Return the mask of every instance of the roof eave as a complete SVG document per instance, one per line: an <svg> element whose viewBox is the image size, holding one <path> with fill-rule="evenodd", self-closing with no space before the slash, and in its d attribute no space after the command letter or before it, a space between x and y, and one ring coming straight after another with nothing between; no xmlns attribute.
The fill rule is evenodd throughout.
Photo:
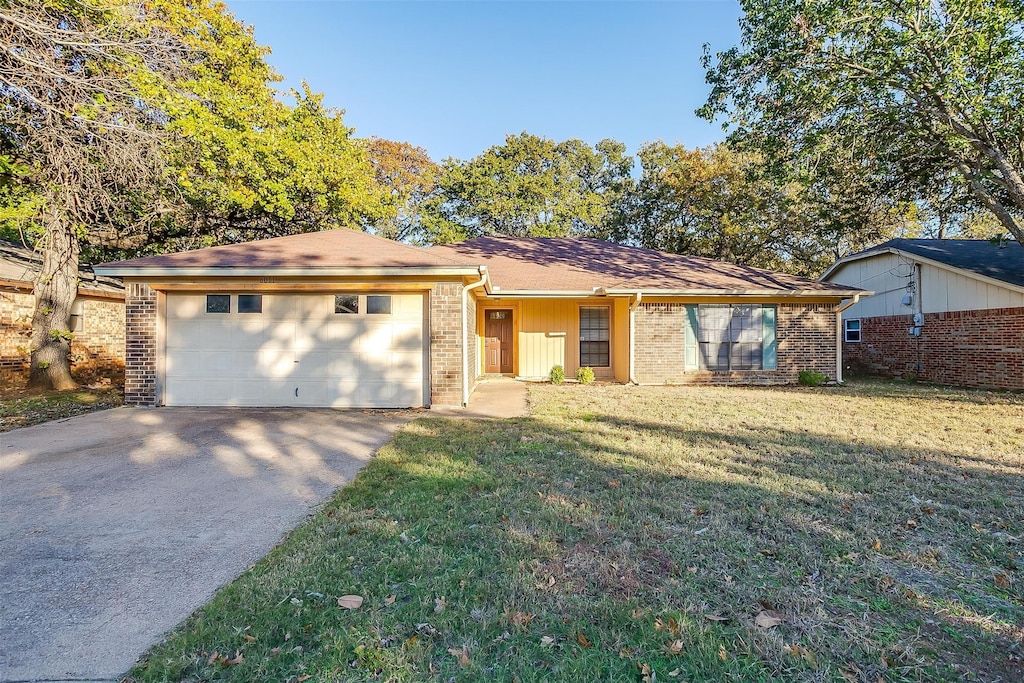
<svg viewBox="0 0 1024 683"><path fill-rule="evenodd" d="M867 296L875 292L858 289L844 290L784 290L762 289L736 289L732 290L720 289L672 289L632 288L630 289L608 289L607 294L612 295L623 295L640 293L645 296L721 296L754 297L803 298L813 297L818 298L824 297L841 299L856 295Z"/></svg>
<svg viewBox="0 0 1024 683"><path fill-rule="evenodd" d="M298 277L403 276L454 276L479 275L479 266L455 267L444 266L372 267L323 268L311 267L267 268L211 267L121 267L112 264L93 266L96 274L133 278L178 277Z"/></svg>

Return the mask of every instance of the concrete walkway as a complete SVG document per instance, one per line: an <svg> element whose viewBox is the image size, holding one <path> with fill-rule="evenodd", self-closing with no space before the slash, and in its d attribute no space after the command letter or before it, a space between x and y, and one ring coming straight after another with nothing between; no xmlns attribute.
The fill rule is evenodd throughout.
<svg viewBox="0 0 1024 683"><path fill-rule="evenodd" d="M444 408L432 409L431 413L451 417L504 419L522 417L528 414L527 388L526 383L508 378L497 378L482 380L472 394L467 408Z"/></svg>
<svg viewBox="0 0 1024 683"><path fill-rule="evenodd" d="M116 681L152 643L209 599L214 592L268 552L315 507L351 478L414 412L263 409L118 408L0 434L0 681Z"/></svg>

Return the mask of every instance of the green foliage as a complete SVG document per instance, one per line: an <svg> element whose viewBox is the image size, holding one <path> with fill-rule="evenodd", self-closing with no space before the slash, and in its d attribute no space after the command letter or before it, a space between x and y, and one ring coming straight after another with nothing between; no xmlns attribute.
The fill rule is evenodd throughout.
<svg viewBox="0 0 1024 683"><path fill-rule="evenodd" d="M71 342L75 336L70 330L56 329L51 329L49 333L50 338L57 341Z"/></svg>
<svg viewBox="0 0 1024 683"><path fill-rule="evenodd" d="M823 385L828 379L828 377L820 372L803 370L799 372L798 379L798 383L803 386L817 387Z"/></svg>
<svg viewBox="0 0 1024 683"><path fill-rule="evenodd" d="M424 205L434 192L440 167L431 160L424 149L405 142L398 142L372 137L366 144L373 166L376 181L388 194L386 211L384 215L371 223L371 229L377 235L396 240L414 242L423 242L425 238L422 229L422 213Z"/></svg>
<svg viewBox="0 0 1024 683"><path fill-rule="evenodd" d="M586 385L593 383L595 379L595 374L592 368L588 367L582 367L578 369L576 376L577 381L581 384Z"/></svg>
<svg viewBox="0 0 1024 683"><path fill-rule="evenodd" d="M493 147L470 161L448 159L443 163L434 197L425 205L424 226L426 238L432 243L443 243L485 235L521 237L570 236L606 236L614 201L628 185L632 159L626 155L624 144L604 139L593 148L576 139L559 142L525 133L508 136L504 145Z"/></svg>
<svg viewBox="0 0 1024 683"><path fill-rule="evenodd" d="M551 369L549 376L552 384L562 384L565 379L565 375L564 366L555 364Z"/></svg>
<svg viewBox="0 0 1024 683"><path fill-rule="evenodd" d="M1024 120L1019 114L1024 95L1024 3L1020 0L943 0L931 3L857 0L826 0L814 3L768 0L742 0L741 45L713 55L707 50L704 61L712 93L699 113L709 120L725 114L734 140L762 151L782 178L800 179L834 189L844 187L842 180L855 175L855 184L843 192L851 216L858 205L875 208L925 203L956 208L960 198L946 198L953 187L975 208L989 212L1010 232L1024 242L1019 220L1024 211ZM828 200L828 192L822 189L818 198Z"/></svg>

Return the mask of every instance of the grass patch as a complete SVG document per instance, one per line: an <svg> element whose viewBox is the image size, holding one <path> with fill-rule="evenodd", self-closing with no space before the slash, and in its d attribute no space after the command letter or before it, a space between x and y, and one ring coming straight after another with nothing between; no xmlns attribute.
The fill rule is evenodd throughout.
<svg viewBox="0 0 1024 683"><path fill-rule="evenodd" d="M130 675L139 681L366 681L879 680L1021 680L1024 613L1020 559L1024 473L1024 397L888 383L826 389L531 386L532 416L505 422L422 418L410 424L331 502L152 651ZM341 609L336 599L352 593L366 599L359 610ZM783 620L767 629L758 625L759 614Z"/></svg>
<svg viewBox="0 0 1024 683"><path fill-rule="evenodd" d="M123 404L123 392L118 388L109 388L95 389L84 388L78 390L37 392L19 389L7 389L0 397L0 432L9 431L19 427L24 427L95 411L116 407Z"/></svg>

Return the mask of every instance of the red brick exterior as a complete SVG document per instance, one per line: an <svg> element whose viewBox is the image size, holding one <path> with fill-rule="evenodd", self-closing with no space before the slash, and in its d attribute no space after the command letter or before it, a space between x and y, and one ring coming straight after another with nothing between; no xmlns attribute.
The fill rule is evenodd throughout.
<svg viewBox="0 0 1024 683"><path fill-rule="evenodd" d="M430 386L431 390L430 403L436 406L460 406L463 400L462 361L463 340L462 335L462 291L463 287L461 283L437 283L429 294L430 356ZM467 325L467 335L473 330L474 322Z"/></svg>
<svg viewBox="0 0 1024 683"><path fill-rule="evenodd" d="M145 284L131 283L126 285L126 330L125 403L129 405L138 405L151 406L157 404L157 335L158 325L157 292Z"/></svg>
<svg viewBox="0 0 1024 683"><path fill-rule="evenodd" d="M835 334L835 306L828 304L778 304L776 316L777 370L724 371L684 370L686 303L648 303L639 305L635 313L634 370L635 379L642 384L783 384L796 382L800 371L804 370L820 372L830 378L835 378L836 339Z"/></svg>
<svg viewBox="0 0 1024 683"><path fill-rule="evenodd" d="M926 381L959 386L1006 389L1024 389L1024 307L934 313L926 314L920 337L911 336L907 331L912 325L912 314L903 315L861 318L861 343L843 343L844 364L853 371L889 377L914 377Z"/></svg>
<svg viewBox="0 0 1024 683"><path fill-rule="evenodd" d="M87 298L81 295L82 317L79 329L75 330L71 353L72 374L77 381L88 384L104 379L119 384L124 375L125 341L125 304L121 301L103 298ZM30 292L1 291L0 298L0 379L5 383L19 383L27 379L30 349L31 323L34 307L34 297Z"/></svg>

